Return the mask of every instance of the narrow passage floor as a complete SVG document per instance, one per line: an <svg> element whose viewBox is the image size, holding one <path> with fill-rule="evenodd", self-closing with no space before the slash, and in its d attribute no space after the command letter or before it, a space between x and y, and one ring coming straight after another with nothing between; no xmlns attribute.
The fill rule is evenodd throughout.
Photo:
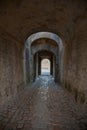
<svg viewBox="0 0 87 130"><path fill-rule="evenodd" d="M79 123L78 108L72 96L63 88L56 84L51 76L40 76L35 83L31 83L33 84L27 86L24 90L13 99L9 101L8 102L8 103L3 106L0 106L0 130L81 130L81 127Z"/></svg>

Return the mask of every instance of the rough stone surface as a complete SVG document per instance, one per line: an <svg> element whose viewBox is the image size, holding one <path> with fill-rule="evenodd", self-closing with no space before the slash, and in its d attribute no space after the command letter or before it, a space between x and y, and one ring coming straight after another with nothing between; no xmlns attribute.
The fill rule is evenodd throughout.
<svg viewBox="0 0 87 130"><path fill-rule="evenodd" d="M41 76L36 82L32 84L27 86L22 92L13 99L12 99L6 104L2 106L0 106L0 130L20 130L18 129L25 130L86 130L87 128L86 123L87 119L84 118L87 116L87 114L86 113L84 117L81 112L79 115L80 109L74 99L71 95L71 94L54 82L52 77L48 76Z"/></svg>
<svg viewBox="0 0 87 130"><path fill-rule="evenodd" d="M87 27L87 23L84 19L84 26L83 23L79 25L77 27L79 26L79 30L77 31L76 32L74 37L71 42L72 43L68 43L65 48L64 59L64 76L65 86L71 89L70 91L72 91L76 97L76 100L80 102L87 103L87 86L86 88L87 84L87 28L85 31L85 27Z"/></svg>
<svg viewBox="0 0 87 130"><path fill-rule="evenodd" d="M32 42L31 48L31 52L34 56L36 52L37 53L39 51L43 51L44 50L52 52L54 54L55 54L56 57L58 57L58 51L59 53L58 46L55 42L56 41L54 41L50 39L51 40L47 39L43 38L43 39L36 40L33 44Z"/></svg>
<svg viewBox="0 0 87 130"><path fill-rule="evenodd" d="M39 1L41 0L22 0L20 6L17 6L16 2L10 0L7 2L4 0L3 1L5 2L1 2L0 0L0 25L5 29L18 40L19 38L21 42L22 42L28 38L30 34L41 31L47 31L57 33L62 39L65 42L73 38L75 29L76 30L78 30L77 26L81 24L82 22L86 20L87 8L87 1L85 0L63 0L45 0ZM85 28L84 29L85 31Z"/></svg>
<svg viewBox="0 0 87 130"><path fill-rule="evenodd" d="M81 105L84 107L83 111L85 114L85 106L87 103L87 1L85 0L20 0L7 0L9 1L4 0L0 0L0 103L6 101L7 97L12 97L10 96L15 94L12 94L17 92L17 86L20 86L21 83L23 83L23 64L22 60L23 54L23 48L25 40L32 34L41 31L46 31L55 33L60 36L62 40L64 48L63 69L63 81L62 81L65 87L71 92L72 92L75 98L76 102L81 103L85 103Z"/></svg>
<svg viewBox="0 0 87 130"><path fill-rule="evenodd" d="M4 33L0 32L0 104L5 102L5 101L13 96L19 91L22 89L23 85L23 68L22 64L23 60L22 53L22 47L20 47L20 44L19 44L13 39L8 35Z"/></svg>

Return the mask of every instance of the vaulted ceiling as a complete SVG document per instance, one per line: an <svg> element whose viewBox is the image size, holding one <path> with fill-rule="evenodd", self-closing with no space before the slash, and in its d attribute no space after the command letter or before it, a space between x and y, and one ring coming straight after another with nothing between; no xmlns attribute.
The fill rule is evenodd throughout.
<svg viewBox="0 0 87 130"><path fill-rule="evenodd" d="M73 38L75 36L75 32L82 31L83 31L84 26L87 24L87 1L85 0L12 0L0 0L0 28L11 34L13 36L18 40L20 40L20 42L24 42L28 37L30 35L33 33L41 31L47 31L52 32L57 34L66 42Z"/></svg>

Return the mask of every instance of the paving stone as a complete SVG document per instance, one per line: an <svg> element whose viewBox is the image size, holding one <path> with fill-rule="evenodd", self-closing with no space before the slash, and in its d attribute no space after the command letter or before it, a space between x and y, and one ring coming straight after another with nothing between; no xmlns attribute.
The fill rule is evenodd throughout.
<svg viewBox="0 0 87 130"><path fill-rule="evenodd" d="M0 108L0 130L80 130L84 129L86 130L86 116L81 118L81 115L78 115L78 108L73 99L65 89L54 83L53 79L49 76L50 77L44 76L40 76L37 81L30 86L29 86L26 88L24 90L18 97L14 98L5 105L4 104L1 110Z"/></svg>

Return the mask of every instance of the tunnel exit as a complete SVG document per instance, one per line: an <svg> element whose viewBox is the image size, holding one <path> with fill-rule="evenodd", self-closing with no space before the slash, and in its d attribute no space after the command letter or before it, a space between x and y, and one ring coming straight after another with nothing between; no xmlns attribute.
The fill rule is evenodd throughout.
<svg viewBox="0 0 87 130"><path fill-rule="evenodd" d="M50 69L51 68L50 65L50 60L48 59L43 59L41 62L41 75L50 75L51 74Z"/></svg>

